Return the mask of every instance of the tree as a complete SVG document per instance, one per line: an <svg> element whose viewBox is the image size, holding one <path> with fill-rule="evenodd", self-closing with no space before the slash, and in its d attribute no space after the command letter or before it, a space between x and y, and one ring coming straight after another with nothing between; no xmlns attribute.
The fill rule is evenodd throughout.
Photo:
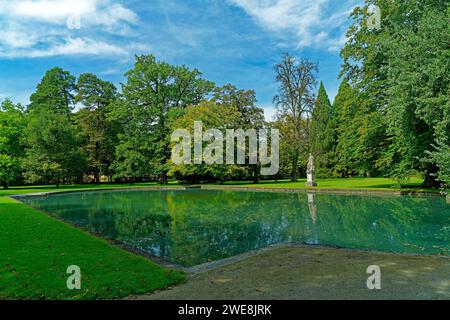
<svg viewBox="0 0 450 320"><path fill-rule="evenodd" d="M365 6L356 8L351 15L354 21L347 34L348 40L341 54L344 60L342 75L346 76L360 95L363 107L362 114L366 115L361 127L370 143L364 146L364 151L368 153L378 169L393 177L402 180L414 175L423 174L425 187L437 186L436 175L438 168L434 159L428 156L434 149L437 133L442 124L445 106L448 106L448 86L449 80L448 49L448 0L429 0L419 1L411 0L396 2L385 0L366 0ZM372 4L381 7L382 21L381 30L371 30L368 26L367 21L371 14L369 8Z"/></svg>
<svg viewBox="0 0 450 320"><path fill-rule="evenodd" d="M235 106L217 104L213 100L200 102L198 105L187 107L182 116L173 121L171 125L173 130L182 129L187 129L191 136L194 137L194 122L201 121L203 125L203 131L213 129L221 131L224 138L226 134L226 129L237 129L242 119L242 115ZM178 165L171 163L170 168L170 174L175 176L178 180L196 183L207 181L224 181L233 178L242 177L246 176L247 166L243 166L223 164L178 164ZM192 155L194 151L194 144L191 142ZM203 143L203 148L207 147L207 143Z"/></svg>
<svg viewBox="0 0 450 320"><path fill-rule="evenodd" d="M308 149L308 120L311 114L314 104L315 98L313 93L317 83L315 73L318 72L318 65L306 59L298 60L289 54L285 54L281 62L275 66L276 76L276 81L279 82L279 93L274 99L278 113L278 122L283 124L280 129L282 139L290 142L288 146L288 154L291 160L292 165L291 178L293 182L297 181L300 156Z"/></svg>
<svg viewBox="0 0 450 320"><path fill-rule="evenodd" d="M435 162L440 170L436 178L442 182L442 187L449 189L450 185L450 148L449 143L439 142L435 152L431 153L432 158Z"/></svg>
<svg viewBox="0 0 450 320"><path fill-rule="evenodd" d="M385 130L385 126L383 121L376 111L370 112L367 105L359 92L354 88L344 79L341 84L333 106L336 114L336 122L335 127L337 139L336 152L336 171L343 177L347 177L353 175L379 175L376 166L376 162L380 157L383 147L380 143L384 141ZM377 116L379 117L376 121Z"/></svg>
<svg viewBox="0 0 450 320"><path fill-rule="evenodd" d="M290 176L291 178L295 167L296 177L302 173L306 173L306 170L300 171L306 167L300 163L298 159L305 159L305 163L308 156L308 147L306 146L296 151L293 147L293 141L298 138L295 134L299 131L295 129L294 125L299 125L302 134L301 139L303 141L307 141L308 137L306 134L308 126L307 119L302 119L299 123L291 119L291 116L287 114L278 114L273 124L272 123L273 128L278 129L280 134L280 169L277 177L280 178ZM292 157L294 156L298 157L295 159Z"/></svg>
<svg viewBox="0 0 450 320"><path fill-rule="evenodd" d="M245 130L252 129L257 130L267 126L266 125L264 114L264 110L257 106L256 92L253 90L245 90L237 89L233 84L227 84L222 87L218 87L214 91L212 100L220 105L227 107L232 107L236 109L240 115L236 128ZM250 164L245 166L245 170L249 172L254 183L258 183L260 178L260 164Z"/></svg>
<svg viewBox="0 0 450 320"><path fill-rule="evenodd" d="M191 70L184 66L175 66L162 62L156 61L155 57L151 55L136 56L136 61L133 69L127 72L127 82L123 87L123 95L124 99L117 104L117 109L114 113L114 117L122 123L125 132L119 136L120 141L117 149L118 157L115 166L118 175L130 174L129 170L133 167L141 166L141 173L147 175L156 175L160 184L166 184L168 180L168 161L171 157L170 142L170 131L169 122L171 118L179 116L182 110L188 106L197 104L204 99L206 95L210 93L214 86L211 82L202 79L202 75L197 69Z"/></svg>
<svg viewBox="0 0 450 320"><path fill-rule="evenodd" d="M395 37L384 40L389 43L389 62L390 68L388 80L389 86L389 102L387 110L387 121L389 125L389 133L396 138L387 156L395 171L411 175L419 173L425 176L423 187L438 187L440 184L437 178L439 167L435 158L430 158L428 152L434 152L437 144L444 149L449 147L450 125L450 115L448 111L450 104L450 66L449 62L450 54L449 9L445 11L448 1L434 1L432 5L424 6L420 16L417 20L416 25L405 27L404 20L396 21L395 10L393 14Z"/></svg>
<svg viewBox="0 0 450 320"><path fill-rule="evenodd" d="M264 114L264 110L257 106L256 92L253 90L245 90L239 89L231 84L227 84L222 87L218 87L214 89L212 100L220 105L236 108L240 115L240 120L238 124L243 129L248 129L252 128L257 129L263 127L265 122Z"/></svg>
<svg viewBox="0 0 450 320"><path fill-rule="evenodd" d="M334 120L336 116L323 83L321 82L314 109L312 113L309 136L310 138L310 149L316 160L316 166L317 176L325 178L331 176L335 165L335 152L337 137L336 138L335 122Z"/></svg>
<svg viewBox="0 0 450 320"><path fill-rule="evenodd" d="M21 161L24 155L25 148L23 138L23 132L26 125L26 119L24 113L24 108L19 104L15 105L9 100L5 100L0 107L0 182L6 190L11 183L16 183L20 181L22 177Z"/></svg>
<svg viewBox="0 0 450 320"><path fill-rule="evenodd" d="M75 118L78 130L78 137L82 145L82 150L87 160L90 170L94 176L94 180L97 184L100 183L100 175L110 176L109 169L114 159L115 149L117 142L117 136L119 129L117 121L112 121L109 116L113 105L118 96L116 87L110 82L103 81L93 74L82 74L79 78L77 86L78 92L75 101L83 103L84 107L76 113Z"/></svg>
<svg viewBox="0 0 450 320"><path fill-rule="evenodd" d="M84 162L79 152L71 117L74 101L75 79L70 73L59 68L55 68L47 71L36 91L30 98L31 102L28 108L28 125L25 131L27 144L26 157L24 161L26 170L25 176L28 182L46 181L54 181L59 188L60 181L69 178L79 177L84 170Z"/></svg>

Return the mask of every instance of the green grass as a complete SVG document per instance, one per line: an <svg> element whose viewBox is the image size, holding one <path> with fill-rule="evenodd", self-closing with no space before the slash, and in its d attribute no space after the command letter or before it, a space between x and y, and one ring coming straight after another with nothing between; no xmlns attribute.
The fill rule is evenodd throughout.
<svg viewBox="0 0 450 320"><path fill-rule="evenodd" d="M165 269L145 258L130 253L76 228L49 217L14 200L2 196L0 200L0 299L110 299L126 297L132 294L142 294L165 288L183 281L185 277L182 273ZM82 275L81 290L69 291L66 285L67 278L66 269L72 265L80 266Z"/></svg>
<svg viewBox="0 0 450 320"><path fill-rule="evenodd" d="M341 178L337 179L317 179L318 189L339 189L343 190L347 189L362 190L395 190L422 192L432 192L439 193L439 190L435 189L422 189L421 186L423 180L419 178L414 178L400 188L396 184L394 180L386 178L352 178L344 179ZM223 185L252 187L259 188L282 188L303 189L307 189L305 179L301 179L297 182L292 182L289 180L280 180L276 181L272 180L268 181L262 181L258 184L254 184L249 182L227 182Z"/></svg>
<svg viewBox="0 0 450 320"><path fill-rule="evenodd" d="M97 185L93 184L77 185L61 185L60 188L56 188L55 185L39 186L32 186L12 187L6 190L0 188L0 197L5 196L10 196L14 195L35 193L50 192L58 192L78 190L82 191L85 190L101 189L124 188L137 188L154 187L159 186L155 183L140 183L135 185L127 184L103 184ZM173 186L177 186L180 185L176 182L172 182L168 185Z"/></svg>

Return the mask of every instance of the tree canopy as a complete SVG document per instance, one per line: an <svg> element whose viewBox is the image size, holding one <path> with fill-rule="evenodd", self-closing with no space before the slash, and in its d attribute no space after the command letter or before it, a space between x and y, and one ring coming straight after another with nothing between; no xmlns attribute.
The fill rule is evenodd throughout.
<svg viewBox="0 0 450 320"><path fill-rule="evenodd" d="M195 121L202 121L206 128L215 128L223 133L227 128L244 129L278 128L281 134L280 156L281 168L276 178L287 177L296 182L304 173L309 152L315 156L318 177L383 176L395 178L401 183L414 176L423 176L423 187L439 187L450 183L450 8L447 0L400 1L380 0L366 0L364 4L355 8L350 16L351 24L347 32L347 41L341 52L342 61L341 84L332 104L322 81L317 91L319 71L316 63L303 57L285 54L274 68L278 91L273 101L277 111L275 122L266 121L263 109L258 105L255 90L241 89L232 84L218 86L204 78L200 70L159 61L152 55L137 56L133 67L125 74L126 80L118 90L114 84L90 73L80 74L77 80L70 72L57 67L47 71L31 96L27 108L8 100L2 102L0 110L0 182L5 188L12 184L33 183L56 183L119 181L156 181L165 185L170 178L193 182L251 179L258 183L261 164L230 165L224 164L175 165L171 161L171 135L174 130L183 129L192 132ZM370 28L373 5L381 9L381 28ZM249 159L249 149L244 156Z"/></svg>

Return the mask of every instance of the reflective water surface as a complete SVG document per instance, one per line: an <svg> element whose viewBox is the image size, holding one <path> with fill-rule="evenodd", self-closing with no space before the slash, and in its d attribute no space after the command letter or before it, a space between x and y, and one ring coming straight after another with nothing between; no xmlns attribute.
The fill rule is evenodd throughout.
<svg viewBox="0 0 450 320"><path fill-rule="evenodd" d="M195 190L156 191L113 191L77 193L25 198L26 203L41 210L57 215L66 220L127 244L155 256L167 259L177 264L188 267L280 243L297 243L402 253L435 254L450 255L450 204L440 197L357 196L322 194L300 194Z"/></svg>

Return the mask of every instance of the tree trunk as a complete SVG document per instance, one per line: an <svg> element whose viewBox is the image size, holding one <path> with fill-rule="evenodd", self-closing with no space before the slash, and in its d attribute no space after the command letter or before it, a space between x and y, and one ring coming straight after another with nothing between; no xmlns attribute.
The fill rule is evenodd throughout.
<svg viewBox="0 0 450 320"><path fill-rule="evenodd" d="M3 183L2 181L2 185L5 190L7 190L9 188L8 183L4 181Z"/></svg>
<svg viewBox="0 0 450 320"><path fill-rule="evenodd" d="M254 184L258 184L260 180L259 169L259 165L252 165L252 169L253 181Z"/></svg>
<svg viewBox="0 0 450 320"><path fill-rule="evenodd" d="M99 170L95 170L94 175L95 184L98 184L96 185L100 184L100 175Z"/></svg>
<svg viewBox="0 0 450 320"><path fill-rule="evenodd" d="M440 183L439 182L436 178L437 173L439 169L435 164L432 164L428 167L424 182L422 186L424 188L438 188L440 187Z"/></svg>
<svg viewBox="0 0 450 320"><path fill-rule="evenodd" d="M59 188L60 186L60 179L58 176L56 183L56 188Z"/></svg>
<svg viewBox="0 0 450 320"><path fill-rule="evenodd" d="M168 179L167 172L168 171L164 170L160 173L159 181L157 182L161 185L167 185L168 183Z"/></svg>
<svg viewBox="0 0 450 320"><path fill-rule="evenodd" d="M291 182L297 182L298 180L297 174L298 160L298 156L293 156L292 161L292 167L291 178Z"/></svg>

